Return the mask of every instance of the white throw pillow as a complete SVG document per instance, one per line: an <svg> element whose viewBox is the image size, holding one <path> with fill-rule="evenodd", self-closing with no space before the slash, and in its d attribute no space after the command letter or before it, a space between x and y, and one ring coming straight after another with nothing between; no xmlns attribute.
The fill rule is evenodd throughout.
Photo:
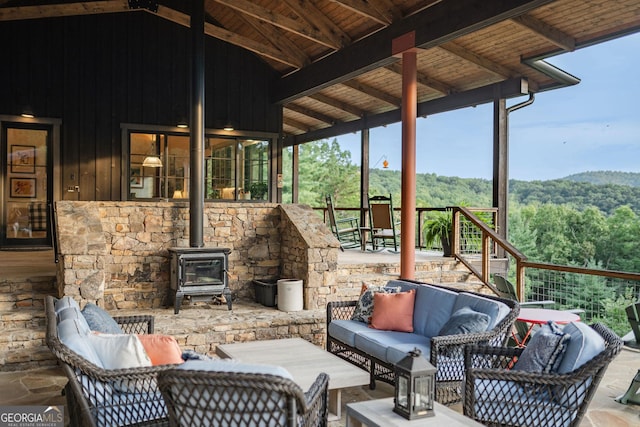
<svg viewBox="0 0 640 427"><path fill-rule="evenodd" d="M91 332L87 336L88 339L101 361L104 369L122 369L143 367L147 367L152 365L151 361L144 349L142 344L136 335L132 334L108 334Z"/></svg>

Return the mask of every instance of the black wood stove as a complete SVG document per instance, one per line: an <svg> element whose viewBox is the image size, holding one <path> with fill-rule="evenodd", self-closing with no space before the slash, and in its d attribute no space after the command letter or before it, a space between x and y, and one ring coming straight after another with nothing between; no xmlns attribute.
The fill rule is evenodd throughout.
<svg viewBox="0 0 640 427"><path fill-rule="evenodd" d="M224 296L229 310L232 310L232 298L228 283L228 255L231 249L225 248L169 248L170 256L171 276L170 281L174 299L174 313L177 315L185 295L193 301L208 300L218 295Z"/></svg>

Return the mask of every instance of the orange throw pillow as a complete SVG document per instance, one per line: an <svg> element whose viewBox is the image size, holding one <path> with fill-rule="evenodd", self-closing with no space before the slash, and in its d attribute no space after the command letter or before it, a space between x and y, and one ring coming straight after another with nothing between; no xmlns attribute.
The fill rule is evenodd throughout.
<svg viewBox="0 0 640 427"><path fill-rule="evenodd" d="M373 314L371 318L371 327L376 329L406 332L413 332L413 316L415 297L415 291L414 289L404 292L390 294L382 293L375 293L374 297Z"/></svg>
<svg viewBox="0 0 640 427"><path fill-rule="evenodd" d="M169 364L180 364L184 362L182 358L182 352L175 338L169 335L151 334L139 334L137 335L150 359L153 366Z"/></svg>

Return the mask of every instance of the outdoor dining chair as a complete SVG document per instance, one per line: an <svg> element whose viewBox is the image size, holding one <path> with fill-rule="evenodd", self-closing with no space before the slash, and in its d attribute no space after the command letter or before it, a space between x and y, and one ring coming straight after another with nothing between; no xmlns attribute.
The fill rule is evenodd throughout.
<svg viewBox="0 0 640 427"><path fill-rule="evenodd" d="M331 195L326 195L326 203L330 226L331 230L340 243L342 252L346 248L353 248L361 246L361 236L357 218L353 217L338 219L336 216L333 201Z"/></svg>
<svg viewBox="0 0 640 427"><path fill-rule="evenodd" d="M394 251L398 251L400 232L395 228L400 225L395 222L394 217L392 198L391 194L388 196L368 196L368 201L371 236L371 243L374 250L377 250L379 246L385 247L389 247L393 244Z"/></svg>

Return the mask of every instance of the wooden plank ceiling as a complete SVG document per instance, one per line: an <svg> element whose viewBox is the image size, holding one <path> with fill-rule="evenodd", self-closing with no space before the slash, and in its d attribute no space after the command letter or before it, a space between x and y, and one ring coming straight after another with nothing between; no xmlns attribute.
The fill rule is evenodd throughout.
<svg viewBox="0 0 640 427"><path fill-rule="evenodd" d="M274 101L283 104L283 134L288 145L353 131L369 126L385 124L400 120L402 59L391 56L391 41L398 36L415 31L418 50L418 90L419 114L433 113L489 101L496 84L507 98L526 91L537 92L577 83L579 79L546 64L546 58L640 30L640 0L391 0L204 0L207 21L205 33L254 52L282 76L273 96ZM89 2L65 1L24 1L0 0L0 21L70 15L129 11L142 9L183 25L189 25L188 0L105 0Z"/></svg>

